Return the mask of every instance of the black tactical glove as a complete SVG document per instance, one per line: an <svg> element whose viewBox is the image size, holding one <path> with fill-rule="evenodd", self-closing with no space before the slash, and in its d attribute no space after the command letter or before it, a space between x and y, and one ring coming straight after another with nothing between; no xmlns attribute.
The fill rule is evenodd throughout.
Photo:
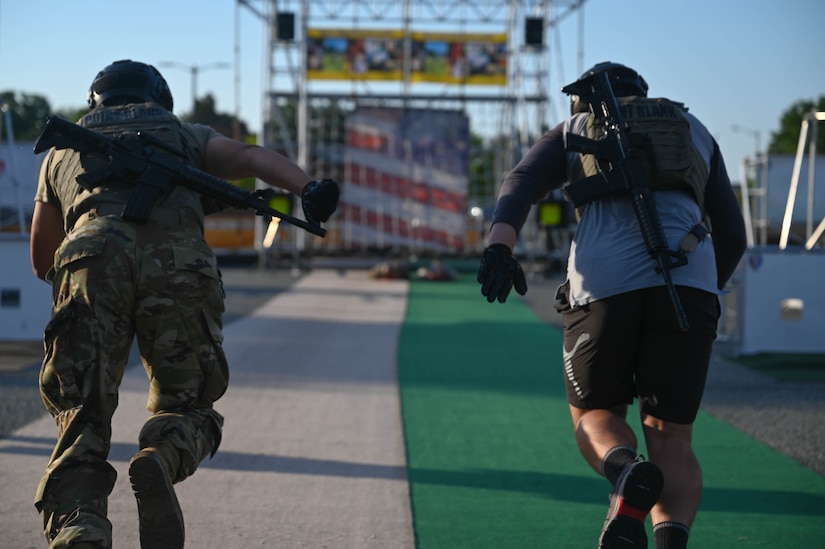
<svg viewBox="0 0 825 549"><path fill-rule="evenodd" d="M340 194L338 183L331 179L310 181L304 188L302 192L302 203L304 215L307 221L314 224L319 224L327 221L336 210Z"/></svg>
<svg viewBox="0 0 825 549"><path fill-rule="evenodd" d="M493 244L484 250L476 280L482 285L481 292L491 304L497 299L504 304L513 286L520 295L526 294L527 286L524 273L520 265L507 246L503 244Z"/></svg>

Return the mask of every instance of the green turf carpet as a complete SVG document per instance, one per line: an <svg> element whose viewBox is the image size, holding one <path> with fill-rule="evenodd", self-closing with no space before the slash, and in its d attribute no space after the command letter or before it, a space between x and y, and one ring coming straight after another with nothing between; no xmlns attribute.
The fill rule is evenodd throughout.
<svg viewBox="0 0 825 549"><path fill-rule="evenodd" d="M473 276L464 274L458 282L412 281L407 315L399 346L399 373L417 549L472 549L595 548L606 510L610 484L590 470L576 448L564 394L560 351L562 340L559 330L541 322L515 294L506 304L487 304ZM825 479L721 422L701 413L696 425L695 448L705 470L705 495L691 538L691 548L753 547L782 549L818 546L825 537Z"/></svg>

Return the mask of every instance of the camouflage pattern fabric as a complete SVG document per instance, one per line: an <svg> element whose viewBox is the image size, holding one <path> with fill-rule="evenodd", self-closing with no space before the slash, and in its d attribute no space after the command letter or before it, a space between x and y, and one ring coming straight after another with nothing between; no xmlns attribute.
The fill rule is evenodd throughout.
<svg viewBox="0 0 825 549"><path fill-rule="evenodd" d="M107 501L117 475L107 460L111 442L111 420L118 403L118 391L135 335L150 385L147 409L152 413L138 437L140 448L162 446L176 483L195 472L199 463L218 448L223 418L212 407L228 385L228 366L222 347L223 293L214 253L203 239L201 214L185 209L156 209L149 223L139 225L122 221L118 216L88 214L81 217L55 254L55 266L49 277L53 284L54 314L45 331L45 356L40 376L42 400L58 424L58 441L37 491L35 504L42 513L45 533L53 549L64 549L81 540L111 548L111 524L106 517Z"/></svg>

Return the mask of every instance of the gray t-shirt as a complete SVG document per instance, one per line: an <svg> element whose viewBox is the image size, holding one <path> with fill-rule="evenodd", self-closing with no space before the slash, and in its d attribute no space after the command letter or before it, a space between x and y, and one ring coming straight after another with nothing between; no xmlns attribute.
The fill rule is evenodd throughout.
<svg viewBox="0 0 825 549"><path fill-rule="evenodd" d="M621 293L665 284L662 275L655 270L656 263L650 256L635 214L630 196L597 200L587 205L577 228L568 259L568 276L570 283L570 304L576 306ZM693 226L702 221L700 208L690 193L676 191L661 191L652 193L670 250L678 250L681 242ZM672 283L717 293L716 282L717 275L712 241L706 237L689 255L687 264L671 270ZM708 130L695 118L689 114L691 125L691 137L701 153L709 173L713 142ZM588 114L579 113L567 121L563 131L583 134Z"/></svg>
<svg viewBox="0 0 825 549"><path fill-rule="evenodd" d="M587 205L575 231L568 260L567 274L570 284L570 303L576 306L634 290L664 285L664 278L656 270L656 261L650 256L628 195L596 200ZM740 244L744 244L744 227L738 205L716 143L706 128L698 119L689 114L691 125L691 136L708 168L709 177L705 205L716 236L718 231L723 246L715 246L712 237L704 238L695 250L688 254L688 265L671 269L673 284L688 286L719 294L719 279L727 280L741 256ZM502 186L492 222L504 222L520 230L526 221L531 207L551 191L562 187L569 179L568 167L577 154L565 152L565 138L567 131L583 135L587 112L573 116L544 134L507 176ZM681 241L702 218L699 206L690 193L679 191L655 191L653 196L670 249L677 250ZM717 273L717 262L722 262L721 275Z"/></svg>

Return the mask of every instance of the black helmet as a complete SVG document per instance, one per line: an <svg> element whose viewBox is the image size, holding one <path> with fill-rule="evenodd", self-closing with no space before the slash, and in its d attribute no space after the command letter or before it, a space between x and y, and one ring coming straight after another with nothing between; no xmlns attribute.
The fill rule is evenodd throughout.
<svg viewBox="0 0 825 549"><path fill-rule="evenodd" d="M87 96L87 101L90 108L113 103L113 100L127 101L156 102L169 111L173 110L173 100L171 92L164 78L156 68L150 65L130 60L119 60L106 67L96 75L89 89Z"/></svg>
<svg viewBox="0 0 825 549"><path fill-rule="evenodd" d="M595 65L581 76L578 81L564 87L566 88L600 73L607 72L614 94L618 97L635 95L646 97L648 90L648 84L641 75L634 70L624 65L607 61Z"/></svg>
<svg viewBox="0 0 825 549"><path fill-rule="evenodd" d="M578 80L562 88L563 92L571 96L571 114L587 111L589 106L586 100L580 96L586 88L583 83L594 76L603 73L607 73L615 97L634 96L647 97L648 85L642 76L632 69L624 65L607 61L595 65L584 73Z"/></svg>

